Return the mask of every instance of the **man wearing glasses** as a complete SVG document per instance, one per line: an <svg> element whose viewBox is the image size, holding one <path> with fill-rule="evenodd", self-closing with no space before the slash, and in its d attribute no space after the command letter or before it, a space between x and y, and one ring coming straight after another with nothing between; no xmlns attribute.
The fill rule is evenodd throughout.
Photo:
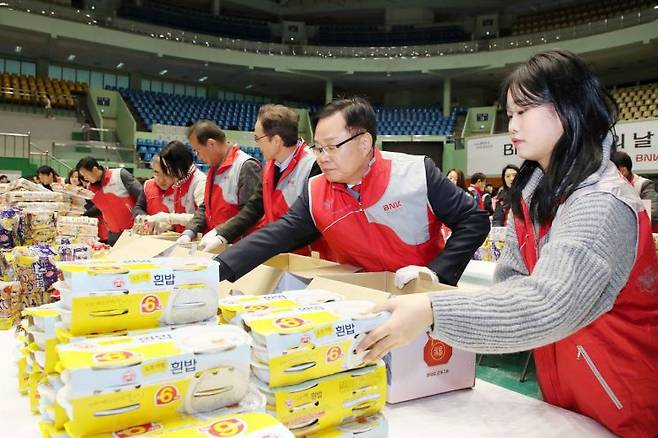
<svg viewBox="0 0 658 438"><path fill-rule="evenodd" d="M216 229L218 245L234 241L246 231L256 225L260 226L276 221L288 212L289 208L307 186L309 177L320 174L320 168L316 162L314 154L307 150L307 143L298 136L298 115L293 110L282 105L267 104L260 108L254 130L254 140L262 152L266 162L263 172L262 184L237 215ZM312 246L306 245L295 252L305 255L310 255L312 249L319 251L323 257L330 257L321 241ZM205 249L211 251L213 247Z"/></svg>
<svg viewBox="0 0 658 438"><path fill-rule="evenodd" d="M237 215L254 193L260 183L261 173L261 166L257 160L244 152L236 145L230 146L227 141L225 133L215 123L208 121L199 121L190 127L188 131L188 138L196 154L210 167L206 180L204 203L199 207L177 243L188 243L199 232L205 232L199 246L200 250L207 250L218 247L216 228Z"/></svg>
<svg viewBox="0 0 658 438"><path fill-rule="evenodd" d="M480 210L468 195L445 178L429 158L398 153L381 152L375 147L376 123L374 110L365 99L355 98L332 102L319 112L313 149L323 173L310 179L307 189L280 220L253 234L218 256L221 278L234 281L264 261L289 247L291 241L311 242L321 235L325 238L337 261L362 267L366 271L396 271L396 286L400 287L425 271L436 281L452 285L456 284L472 255L484 240L489 230L489 222L486 212ZM443 222L454 231L446 243L439 231Z"/></svg>

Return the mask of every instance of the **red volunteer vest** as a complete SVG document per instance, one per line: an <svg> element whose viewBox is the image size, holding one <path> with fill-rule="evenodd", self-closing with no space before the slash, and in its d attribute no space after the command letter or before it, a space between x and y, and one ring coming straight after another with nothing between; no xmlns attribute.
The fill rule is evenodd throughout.
<svg viewBox="0 0 658 438"><path fill-rule="evenodd" d="M146 201L146 211L148 215L154 215L160 212L168 213L173 212L174 202L174 189L172 188L165 191L158 187L154 180L150 179L145 182L144 186L144 190Z"/></svg>
<svg viewBox="0 0 658 438"><path fill-rule="evenodd" d="M98 233L98 237L100 241L105 242L109 239L109 233L104 219L102 213L98 218L98 223L97 227Z"/></svg>
<svg viewBox="0 0 658 438"><path fill-rule="evenodd" d="M206 179L206 187L204 196L207 231L225 222L235 216L240 210L238 203L239 177L242 166L246 161L256 159L241 151L238 146L233 146L229 151L225 160L219 167L211 167Z"/></svg>
<svg viewBox="0 0 658 438"><path fill-rule="evenodd" d="M658 432L658 264L649 221L638 198L611 164L601 181L593 186L580 189L571 196L582 196L593 191L610 193L634 209L638 222L638 236L636 260L627 283L619 294L611 310L577 332L557 342L533 350L539 384L546 402L581 413L595 419L616 434L625 437L654 437ZM524 202L524 220L514 217L519 246L528 270L531 274L538 259L537 244L549 231L550 225L541 227L537 240Z"/></svg>
<svg viewBox="0 0 658 438"><path fill-rule="evenodd" d="M174 213L195 213L198 208L194 195L196 188L199 184L206 184L206 175L202 172L194 165L192 165L193 168L191 173L183 180L181 182L174 185ZM182 233L186 228L182 225L177 225L173 228L177 231Z"/></svg>
<svg viewBox="0 0 658 438"><path fill-rule="evenodd" d="M330 182L322 175L314 176L309 183L309 201L311 213L316 227L326 240L337 261L361 267L366 271L394 271L406 265L426 265L442 251L444 244L440 231L441 223L432 211L429 204L424 157L375 150L375 159L361 183L361 200L356 200L343 184Z"/></svg>
<svg viewBox="0 0 658 438"><path fill-rule="evenodd" d="M485 209L484 204L484 192L474 185L471 184L468 188L469 192L473 195L475 196L478 206L478 208L483 210Z"/></svg>
<svg viewBox="0 0 658 438"><path fill-rule="evenodd" d="M305 141L299 141L291 161L281 175L277 184L274 187L274 178L276 167L275 161L271 160L267 162L263 171L263 201L264 215L258 225L260 227L276 221L286 214L296 199L307 186L309 175L316 159L306 150L306 145ZM326 244L319 239L310 245L299 249L293 252L301 255L310 256L313 251L318 251L323 259L331 259L331 255Z"/></svg>
<svg viewBox="0 0 658 438"><path fill-rule="evenodd" d="M95 193L92 201L101 211L106 224L110 232L118 233L123 230L132 228L134 220L132 210L136 202L135 198L129 194L121 179L120 172L121 169L105 169L100 187L96 184L90 184L89 189Z"/></svg>
<svg viewBox="0 0 658 438"><path fill-rule="evenodd" d="M263 202L265 223L273 222L277 220L287 213L290 207L300 194L305 187L312 167L315 162L315 158L307 151L305 142L300 142L297 146L297 150L294 152L292 160L280 176L278 183L274 187L274 178L276 165L274 159L267 162L263 171Z"/></svg>

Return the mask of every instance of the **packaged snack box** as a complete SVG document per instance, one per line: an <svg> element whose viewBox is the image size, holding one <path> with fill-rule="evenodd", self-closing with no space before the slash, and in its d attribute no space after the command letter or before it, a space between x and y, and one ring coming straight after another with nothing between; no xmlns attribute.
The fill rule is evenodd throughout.
<svg viewBox="0 0 658 438"><path fill-rule="evenodd" d="M260 381L258 387L267 399L267 411L278 419L294 433L301 436L352 422L358 418L380 412L383 408L386 400L386 368L381 360L378 364L325 377L308 381L300 384L272 389Z"/></svg>
<svg viewBox="0 0 658 438"><path fill-rule="evenodd" d="M252 357L253 357L252 370L256 377L274 387L295 384L362 366L365 352L357 354L355 348L369 332L384 323L391 314L387 312L376 314L367 313L373 304L367 301L340 301L321 305L301 307L264 316L248 314L243 315L245 325L250 328L253 340Z"/></svg>

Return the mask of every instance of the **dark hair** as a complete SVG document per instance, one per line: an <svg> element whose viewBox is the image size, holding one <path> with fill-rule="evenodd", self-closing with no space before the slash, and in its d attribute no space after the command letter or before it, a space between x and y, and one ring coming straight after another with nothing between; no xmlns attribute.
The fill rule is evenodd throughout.
<svg viewBox="0 0 658 438"><path fill-rule="evenodd" d="M505 175L507 171L507 170L512 169L516 171L518 176L519 171L519 167L510 163L503 168L501 173L502 183L502 190L509 190L510 188L507 184L505 179ZM515 180L516 182L516 176L515 178L514 182Z"/></svg>
<svg viewBox="0 0 658 438"><path fill-rule="evenodd" d="M516 105L523 107L533 107L543 105L553 105L565 131L554 147L548 166L544 171L544 176L535 191L530 202L529 210L532 220L543 224L552 221L560 203L569 197L586 178L597 170L602 162L602 142L615 124L617 107L608 92L594 75L582 59L567 50L558 49L536 54L529 61L515 69L502 84L501 101L503 108L507 108L508 92ZM536 161L525 160L510 190L512 208L515 215L523 217L521 205L522 191L539 165Z"/></svg>
<svg viewBox="0 0 658 438"><path fill-rule="evenodd" d="M188 138L194 135L200 144L205 145L210 138L220 142L224 142L226 138L224 131L216 124L214 122L205 120L198 121L188 128L187 134Z"/></svg>
<svg viewBox="0 0 658 438"><path fill-rule="evenodd" d="M362 129L369 133L372 138L372 145L374 148L376 141L376 129L377 125L375 112L371 104L366 99L358 97L336 100L328 104L324 107L314 116L316 123L323 119L331 116L337 112L341 112L345 119L347 128L351 131Z"/></svg>
<svg viewBox="0 0 658 438"><path fill-rule="evenodd" d="M168 143L160 152L160 164L163 171L166 175L182 179L186 177L194 161L193 155L186 145L179 141L175 140Z"/></svg>
<svg viewBox="0 0 658 438"><path fill-rule="evenodd" d="M77 169L74 168L69 171L65 181L66 184L71 184L71 177L73 174L74 173L78 173L78 185L82 185L80 183L80 177L79 173Z"/></svg>
<svg viewBox="0 0 658 438"><path fill-rule="evenodd" d="M484 181L486 180L486 176L485 174L480 172L475 172L470 178L470 183L472 184L476 184L479 180Z"/></svg>
<svg viewBox="0 0 658 438"><path fill-rule="evenodd" d="M285 146L292 147L297 144L298 136L298 123L299 117L297 113L291 109L282 105L268 104L260 107L257 118L260 122L263 128L264 134L270 138L276 135L280 136Z"/></svg>
<svg viewBox="0 0 658 438"><path fill-rule="evenodd" d="M89 156L81 159L79 161L76 165L75 170L79 171L82 167L83 168L90 171L95 167L99 168L100 170L104 170L104 167L101 165L99 163L94 157Z"/></svg>
<svg viewBox="0 0 658 438"><path fill-rule="evenodd" d="M450 172L455 172L457 175L457 186L464 190L465 191L467 191L466 182L464 173L460 169L455 168L451 169L446 173L446 177L448 176Z"/></svg>
<svg viewBox="0 0 658 438"><path fill-rule="evenodd" d="M611 160L617 168L621 167L625 167L630 173L632 170L632 161L630 156L626 153L622 151L615 151L611 156Z"/></svg>
<svg viewBox="0 0 658 438"><path fill-rule="evenodd" d="M53 177L57 177L58 175L56 171L51 167L46 165L39 167L37 171L37 175L41 174L52 175Z"/></svg>

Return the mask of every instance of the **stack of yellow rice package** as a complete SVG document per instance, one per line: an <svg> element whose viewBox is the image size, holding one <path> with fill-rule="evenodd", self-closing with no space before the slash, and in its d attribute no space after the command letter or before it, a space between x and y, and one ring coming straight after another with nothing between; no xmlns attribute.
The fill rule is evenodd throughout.
<svg viewBox="0 0 658 438"><path fill-rule="evenodd" d="M381 413L386 399L386 369L384 363L368 364L363 362L364 353L356 353L356 347L367 334L385 322L390 315L386 312L378 314L368 313L373 303L366 301L344 300L342 296L329 291L308 289L268 295L253 295L231 296L221 299L219 305L221 322L244 327L252 336L251 368L254 381L266 398L267 411L289 428L297 437L318 438L379 438L387 436L387 422Z"/></svg>
<svg viewBox="0 0 658 438"><path fill-rule="evenodd" d="M217 262L205 258L177 257L129 261L96 260L58 263L61 279L55 284L61 294L61 301L25 311L23 356L19 361L20 388L30 396L31 408L41 415L40 426L44 437L188 436L218 436L275 437L288 438L293 436L281 423L265 413L265 398L250 381L251 338L243 329L230 325L217 325L216 314L218 303L219 271Z"/></svg>

